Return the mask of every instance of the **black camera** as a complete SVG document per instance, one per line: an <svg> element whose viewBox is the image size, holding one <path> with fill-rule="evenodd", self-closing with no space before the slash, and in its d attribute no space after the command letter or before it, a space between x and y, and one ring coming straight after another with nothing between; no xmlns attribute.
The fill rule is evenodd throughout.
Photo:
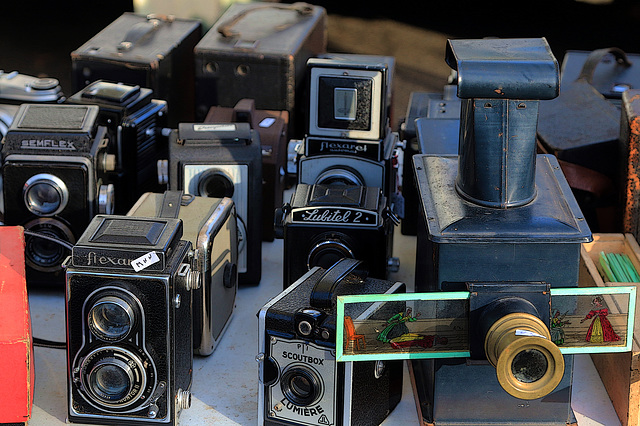
<svg viewBox="0 0 640 426"><path fill-rule="evenodd" d="M259 363L258 425L379 425L400 401L402 394L403 361L336 362L336 296L350 294L389 294L406 292L405 285L401 283L368 278L359 261L352 259L343 259L327 269L314 267L288 288L269 301L259 312L259 353L257 359ZM361 303L350 307L345 314L355 318L366 313L384 322L396 312L386 311L376 312L374 304Z"/></svg>
<svg viewBox="0 0 640 426"><path fill-rule="evenodd" d="M107 152L108 141L106 128L98 125L98 106L91 106L22 104L4 140L2 151L3 202L5 207L4 222L8 225L21 225L28 231L35 232L73 244L83 232L93 217L99 213L111 214L113 210L113 185L107 183L106 175L115 168L115 158ZM65 248L61 245L42 238L26 236L26 258L28 282L47 284L59 282L61 286L65 280L61 265L67 255Z"/></svg>
<svg viewBox="0 0 640 426"><path fill-rule="evenodd" d="M262 157L259 133L251 128L250 123L180 123L179 128L171 132L169 144L169 185L171 190L181 190L186 194L208 197L220 198L227 197L232 199L236 207L239 237L238 244L238 262L239 284L259 284L261 275L262 236Z"/></svg>
<svg viewBox="0 0 640 426"><path fill-rule="evenodd" d="M183 195L181 191L168 191L163 194L145 193L126 215L137 217L169 217L178 218L183 221L183 238L191 243L194 250L194 269L199 277L193 289L193 313L194 355L211 355L229 324L235 305L238 275L237 268L238 243L237 224L234 202L229 198L220 198L198 197L191 195Z"/></svg>
<svg viewBox="0 0 640 426"><path fill-rule="evenodd" d="M114 214L125 214L144 192L159 192L163 190L157 179L157 161L168 156L167 111L167 102L163 100L153 99L153 90L120 83L99 80L90 84L67 99L66 104L97 105L100 109L98 117L98 124L107 127L109 134L109 153L116 156L116 169L111 179L115 189Z"/></svg>
<svg viewBox="0 0 640 426"><path fill-rule="evenodd" d="M175 425L180 411L190 407L193 357L192 318L192 250L190 242L182 240L182 222L178 219L142 218L114 215L96 215L80 238L66 262L66 304L68 391L68 418L70 422L106 424L139 424L158 423Z"/></svg>
<svg viewBox="0 0 640 426"><path fill-rule="evenodd" d="M397 133L390 130L390 118L394 57L348 54L327 54L317 58L312 58L307 61L309 84L309 109L308 129L297 159L297 183L316 184L342 184L380 187L391 206L402 207L395 201L399 194L397 179L399 137Z"/></svg>
<svg viewBox="0 0 640 426"><path fill-rule="evenodd" d="M363 261L371 276L380 279L386 279L390 271L397 271L399 264L398 258L392 257L393 229L397 222L394 214L390 212L385 198L379 188L353 185L317 185L298 184L291 199L276 216L281 220L276 223L277 232L284 238L283 283L286 288L315 266L328 268L342 258L354 258Z"/></svg>

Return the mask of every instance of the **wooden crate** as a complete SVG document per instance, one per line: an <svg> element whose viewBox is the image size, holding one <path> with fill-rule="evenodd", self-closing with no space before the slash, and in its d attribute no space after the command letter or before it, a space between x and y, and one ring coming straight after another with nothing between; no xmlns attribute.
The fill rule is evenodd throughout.
<svg viewBox="0 0 640 426"><path fill-rule="evenodd" d="M634 323L634 335L631 352L600 354L592 354L591 357L612 402L615 410L623 426L640 426L640 319L637 314ZM583 244L581 250L579 285L583 287L618 285L622 286L637 285L640 283L625 283L604 281L597 270L596 265L599 261L599 253L602 251L606 253L623 253L629 256L637 271L640 271L640 247L632 234L603 233L594 235L593 242Z"/></svg>

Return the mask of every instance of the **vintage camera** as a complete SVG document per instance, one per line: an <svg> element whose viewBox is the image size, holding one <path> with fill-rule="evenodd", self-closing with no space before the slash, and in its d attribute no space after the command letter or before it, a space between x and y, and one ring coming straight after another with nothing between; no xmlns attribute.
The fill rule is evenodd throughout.
<svg viewBox="0 0 640 426"><path fill-rule="evenodd" d="M182 239L182 223L179 219L159 218L141 218L116 215L97 215L79 239L66 263L66 304L68 391L68 418L70 422L108 424L139 424L158 423L175 425L180 411L190 407L193 357L192 320L192 290L194 280L191 243Z"/></svg>
<svg viewBox="0 0 640 426"><path fill-rule="evenodd" d="M285 168L287 160L287 128L290 114L285 110L271 110L255 109L255 99L241 99L233 108L217 106L211 107L205 119L206 123L237 122L246 122L259 133L262 153L262 200L263 204L262 225L262 240L269 241L274 241L274 213L277 207L281 207L283 200L283 192L285 188Z"/></svg>
<svg viewBox="0 0 640 426"><path fill-rule="evenodd" d="M283 282L285 289L314 266L327 268L342 258L354 258L363 261L371 276L380 279L386 279L390 271L398 271L399 259L392 257L393 229L398 220L388 207L386 200L379 188L354 185L316 185L298 184L291 199L276 215L279 220L276 225L276 230L284 239Z"/></svg>
<svg viewBox="0 0 640 426"><path fill-rule="evenodd" d="M8 225L21 225L28 231L35 232L74 244L97 213L113 213L113 185L107 183L106 175L115 168L115 158L107 152L108 141L106 128L98 125L98 106L22 104L4 140L2 151L2 168L4 212L4 222ZM27 283L49 284L58 283L63 286L64 276L61 265L67 255L65 248L60 244L41 238L26 236Z"/></svg>
<svg viewBox="0 0 640 426"><path fill-rule="evenodd" d="M65 97L58 80L54 78L46 77L41 78L33 76L22 74L17 71L7 72L0 70L0 138L4 136L13 121L14 117L22 103L50 103L55 104L65 102Z"/></svg>
<svg viewBox="0 0 640 426"><path fill-rule="evenodd" d="M166 188L159 184L157 178L157 161L168 157L167 102L163 100L153 99L153 90L137 86L99 80L90 84L67 99L66 104L95 105L99 106L98 124L107 127L109 134L109 153L116 156L116 169L111 179L115 189L114 214L125 214L144 192L160 192Z"/></svg>
<svg viewBox="0 0 640 426"><path fill-rule="evenodd" d="M239 284L259 284L261 276L261 265L262 239L262 157L259 133L247 123L180 123L179 128L171 132L169 146L169 185L171 190L182 190L186 194L218 198L227 197L232 199L236 207L238 226L238 262Z"/></svg>
<svg viewBox="0 0 640 426"><path fill-rule="evenodd" d="M343 259L327 269L315 267L303 275L290 287L269 301L259 312L259 353L256 359L259 363L258 425L379 425L401 400L403 367L402 361L336 362L336 318L335 299L337 295L356 294L389 294L406 292L404 283L368 278L359 261L352 259ZM394 314L387 311L375 312L375 306L363 303L345 313L356 318L368 310L367 314L384 321Z"/></svg>
<svg viewBox="0 0 640 426"><path fill-rule="evenodd" d="M394 58L385 56L329 54L307 60L309 83L309 114L307 134L300 148L300 154L297 160L297 173L298 183L315 184L342 184L380 187L393 208L401 208L401 203L396 202L399 195L397 179L399 138L397 133L390 130L390 117Z"/></svg>
<svg viewBox="0 0 640 426"><path fill-rule="evenodd" d="M168 216L181 219L183 223L183 239L191 242L194 252L194 269L198 275L198 280L193 289L193 323L194 355L211 355L229 325L235 305L238 278L237 265L238 248L237 223L234 202L229 198L220 198L198 197L191 195L183 195L182 191L168 191L163 194L145 193L126 215L136 217L164 217Z"/></svg>

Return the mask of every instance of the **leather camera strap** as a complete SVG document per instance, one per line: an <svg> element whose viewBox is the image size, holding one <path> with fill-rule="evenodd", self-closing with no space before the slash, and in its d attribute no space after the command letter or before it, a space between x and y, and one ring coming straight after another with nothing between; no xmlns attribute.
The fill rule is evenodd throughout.
<svg viewBox="0 0 640 426"><path fill-rule="evenodd" d="M180 208L182 201L183 191L165 191L157 214L157 217L162 218L178 218Z"/></svg>
<svg viewBox="0 0 640 426"><path fill-rule="evenodd" d="M337 286L351 273L355 273L360 279L366 279L366 271L356 269L363 261L350 258L343 258L327 269L320 279L315 285L310 297L310 304L314 307L324 309L332 307L332 297Z"/></svg>
<svg viewBox="0 0 640 426"><path fill-rule="evenodd" d="M617 63L626 67L628 67L632 65L624 51L616 47L612 47L608 48L598 49L591 52L584 63L580 74L576 80L584 79L587 83L592 84L593 75L596 67L606 55L611 54L615 57Z"/></svg>

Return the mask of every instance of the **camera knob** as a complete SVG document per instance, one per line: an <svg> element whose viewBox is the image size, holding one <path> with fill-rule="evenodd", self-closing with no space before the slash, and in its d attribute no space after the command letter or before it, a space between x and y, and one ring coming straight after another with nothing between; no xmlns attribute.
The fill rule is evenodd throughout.
<svg viewBox="0 0 640 426"><path fill-rule="evenodd" d="M158 182L160 185L164 185L168 184L169 179L168 172L169 167L168 166L168 160L164 159L166 160L158 160L157 163L157 168Z"/></svg>
<svg viewBox="0 0 640 426"><path fill-rule="evenodd" d="M186 390L178 389L176 396L176 405L178 410L187 409L191 407L192 399L192 395L190 391Z"/></svg>
<svg viewBox="0 0 640 426"><path fill-rule="evenodd" d="M102 158L102 163L103 171L106 172L110 172L115 170L116 168L116 158L115 154L104 154Z"/></svg>
<svg viewBox="0 0 640 426"><path fill-rule="evenodd" d="M400 267L400 259L397 257L389 257L387 261L387 271L390 272L398 272Z"/></svg>

